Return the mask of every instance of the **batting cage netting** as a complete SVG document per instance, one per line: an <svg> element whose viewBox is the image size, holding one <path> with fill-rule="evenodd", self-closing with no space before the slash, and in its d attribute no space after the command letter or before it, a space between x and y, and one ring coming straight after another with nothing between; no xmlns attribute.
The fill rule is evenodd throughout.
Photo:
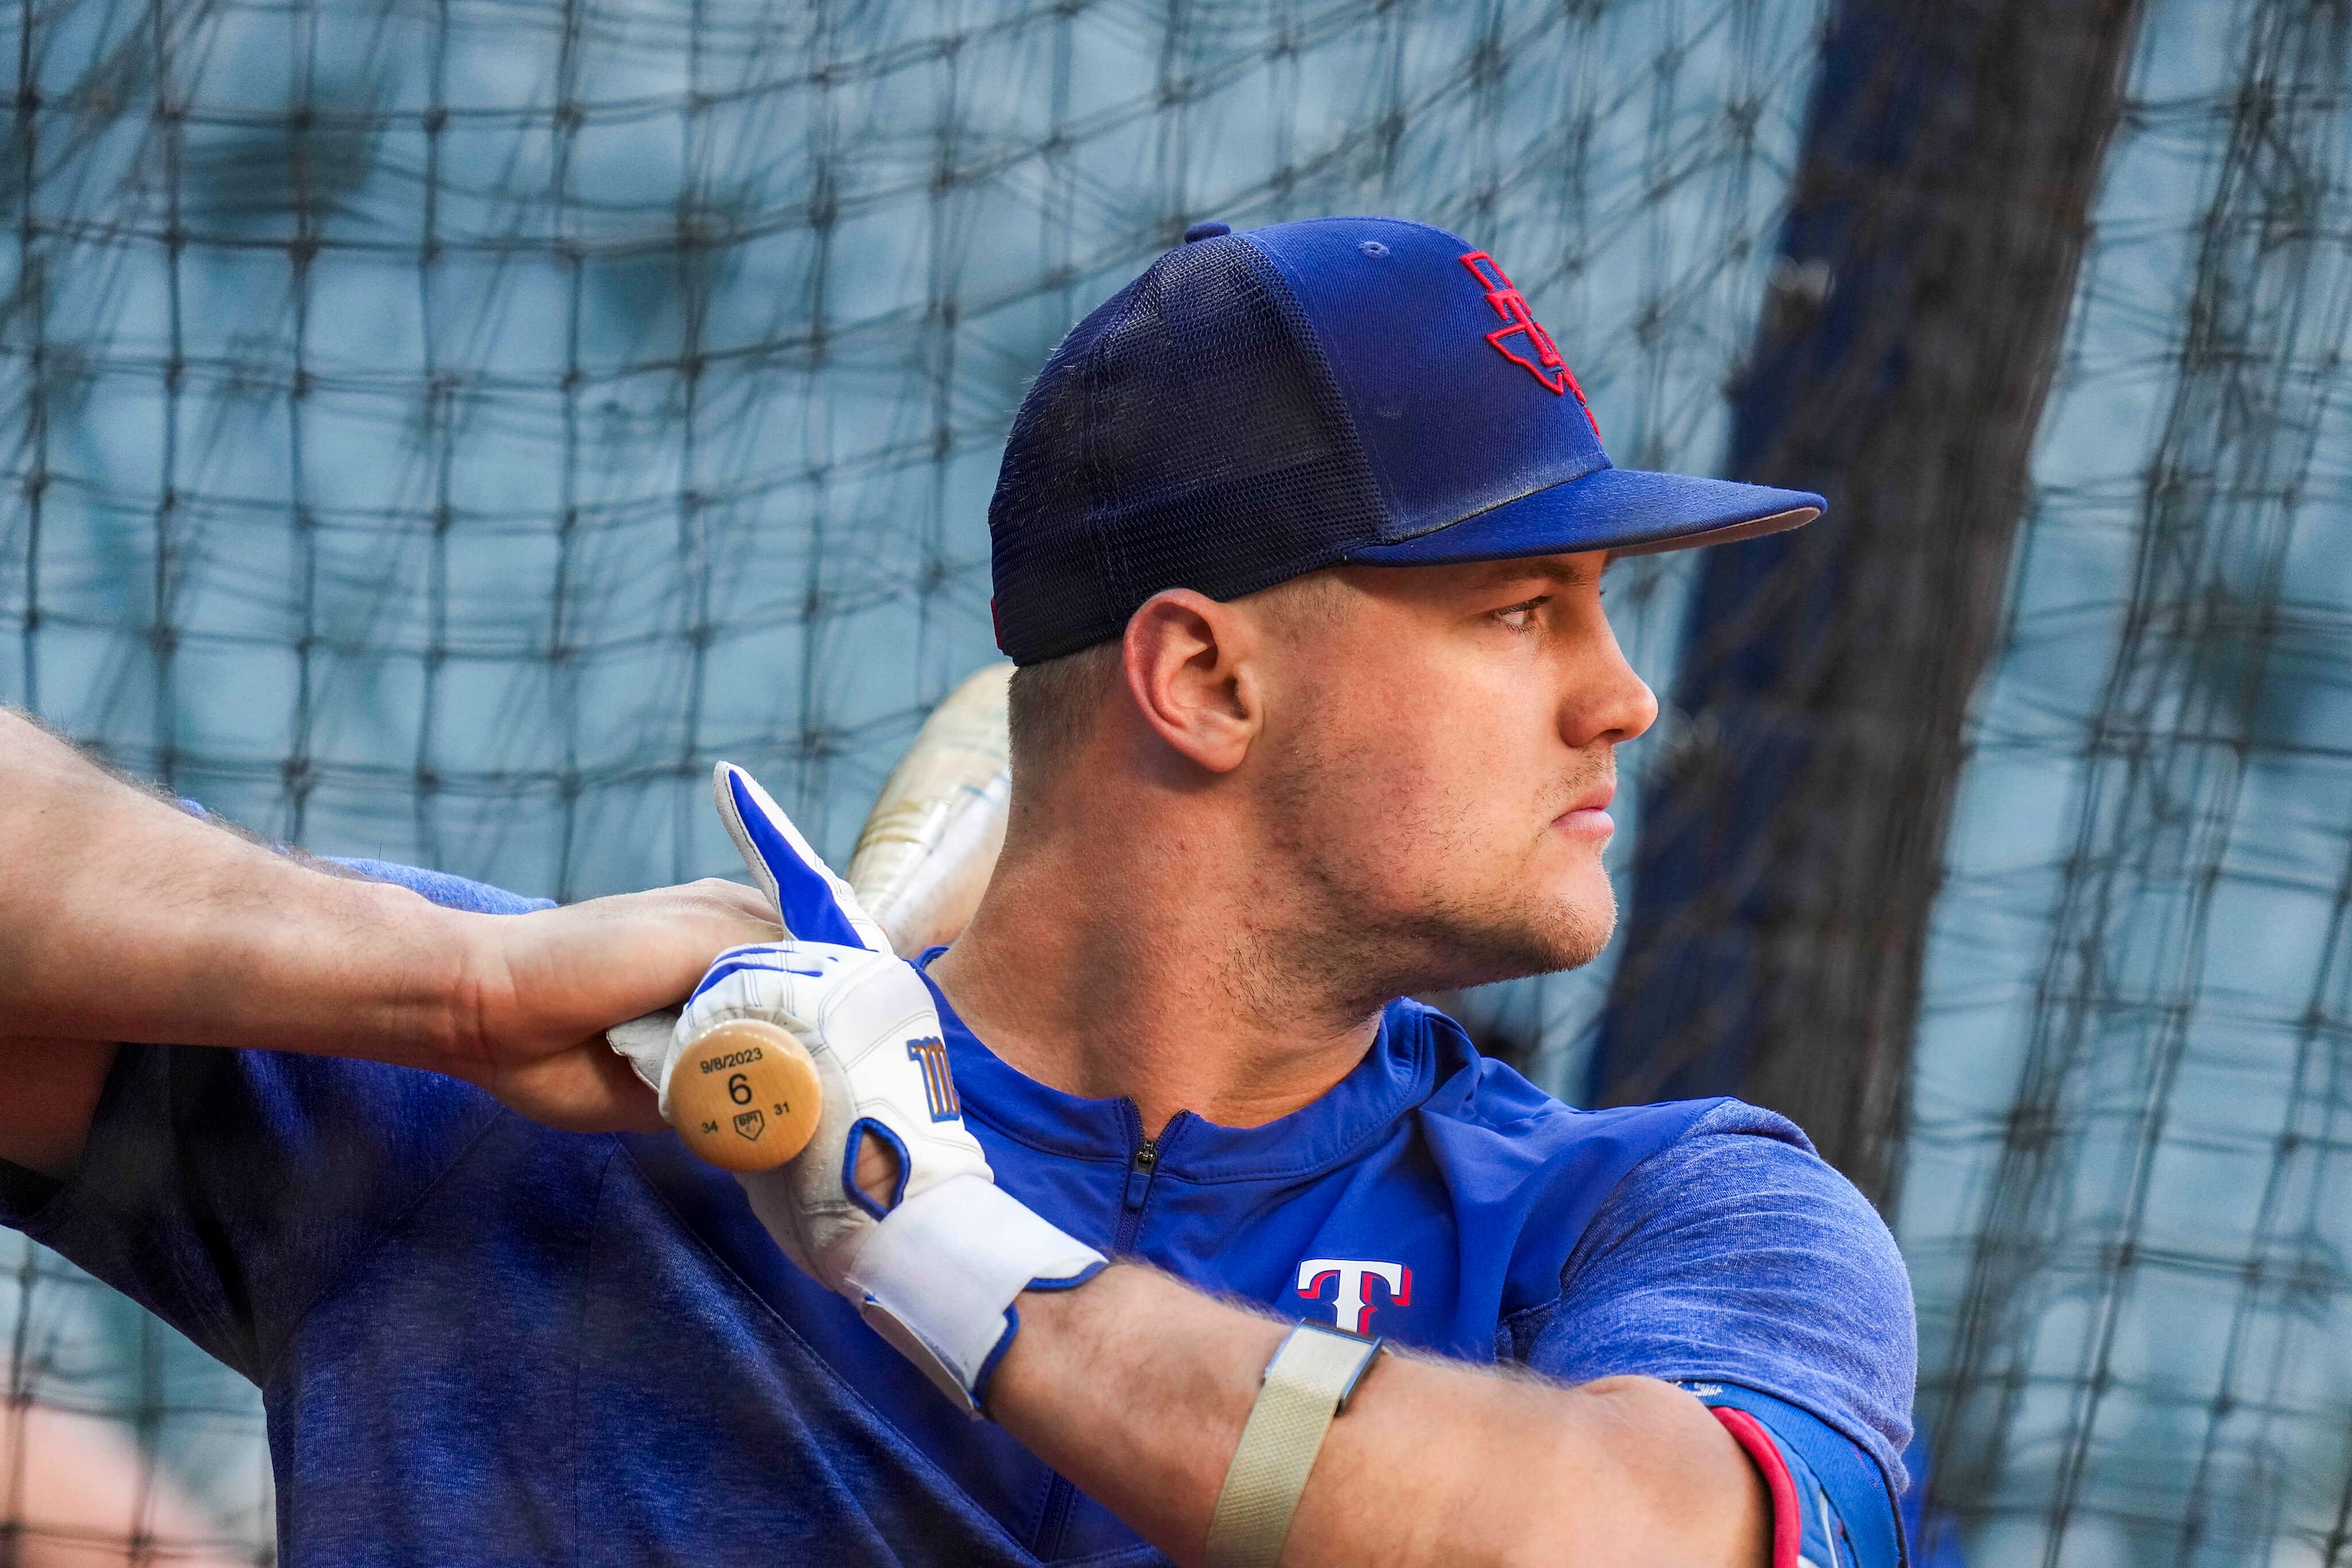
<svg viewBox="0 0 2352 1568"><path fill-rule="evenodd" d="M1748 928L1749 887L1675 847L1726 790L1853 845L1860 794L1906 837L1882 881L1916 933L1777 997L1797 1039L1848 1036L1822 985L1881 1006L1822 1142L1896 1220L1921 1305L1927 1562L2352 1564L2352 1056L2345 915L2352 896L2352 10L2342 1L1766 0L972 0L913 5L695 0L26 0L11 9L0 308L0 697L219 815L315 851L418 862L564 900L732 869L705 786L714 758L749 764L835 858L929 705L991 657L985 507L1011 412L1061 332L1194 223L1386 211L1454 226L1499 257L1575 367L1620 465L1818 478L1861 552L1925 519L1908 589L1823 591L1810 543L1643 558L1612 574L1612 616L1669 711L1631 752L1617 864L1635 958L1458 999L1485 1038L1569 1099L1719 1084L1808 1108L1754 1008L1659 1021L1624 993L1688 999L1680 944ZM0 1235L9 1402L0 1415L0 1563L273 1561L268 1467L255 1391L122 1300L13 1234ZM1871 674L1808 687L1808 724L1927 772L1752 767L1718 670L1759 668L1757 617L1706 610L1758 591L1796 631ZM2011 455L1928 463L1910 437L1842 448L1846 407L1903 409L2007 438ZM2002 375L1939 401L1929 372L1990 342ZM1948 529L1920 492L1992 473ZM2031 239L1986 260L1938 236L2015 231ZM1820 878L1830 927L1883 929ZM1806 838L1765 836L1785 877L1806 879ZM2016 149L1936 160L2014 124ZM1677 811L1644 837L1642 784Z"/></svg>

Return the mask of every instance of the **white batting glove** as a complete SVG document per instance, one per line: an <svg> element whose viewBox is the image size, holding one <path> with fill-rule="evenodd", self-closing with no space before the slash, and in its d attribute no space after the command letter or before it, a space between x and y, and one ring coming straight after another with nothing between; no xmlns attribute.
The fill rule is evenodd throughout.
<svg viewBox="0 0 2352 1568"><path fill-rule="evenodd" d="M774 902L790 941L733 949L716 959L675 1027L656 1079L667 1114L668 1068L705 1031L733 1019L754 1019L786 1027L810 1049L824 1099L816 1131L802 1153L772 1171L738 1175L760 1220L796 1265L856 1304L866 1320L971 1415L979 1415L979 1392L1018 1328L1011 1305L1023 1289L1076 1286L1108 1261L998 1188L982 1149L962 1123L938 1016L921 976L890 952L886 937L749 773L721 763L713 781L719 811L748 865ZM901 1178L890 1202L877 1205L855 1184L856 1158L869 1131L897 1152Z"/></svg>

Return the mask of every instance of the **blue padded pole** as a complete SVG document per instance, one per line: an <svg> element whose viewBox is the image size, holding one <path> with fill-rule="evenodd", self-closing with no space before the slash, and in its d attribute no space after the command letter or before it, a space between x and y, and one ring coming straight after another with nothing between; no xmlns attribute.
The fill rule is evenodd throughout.
<svg viewBox="0 0 2352 1568"><path fill-rule="evenodd" d="M1825 494L1831 513L1807 529L1706 552L1682 659L1645 793L1625 942L1591 1068L1591 1104L1730 1092L1784 1110L1874 1199L1892 1201L1927 927L1962 746L1966 704L1994 647L2035 430L2067 315L2102 154L2118 111L2137 0L1840 0L1826 31L1792 196L1752 352L1734 386L1728 473Z"/></svg>

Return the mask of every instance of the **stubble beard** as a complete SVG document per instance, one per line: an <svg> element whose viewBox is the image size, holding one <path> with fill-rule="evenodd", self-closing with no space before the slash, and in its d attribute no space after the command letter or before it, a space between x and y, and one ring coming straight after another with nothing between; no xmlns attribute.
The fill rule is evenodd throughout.
<svg viewBox="0 0 2352 1568"><path fill-rule="evenodd" d="M1272 928L1244 984L1318 989L1342 1010L1366 1016L1398 996L1455 989L1580 967L1599 955L1614 930L1616 901L1596 857L1589 874L1599 886L1596 900L1543 886L1534 868L1546 858L1554 816L1612 767L1606 757L1561 784L1552 814L1535 813L1537 835L1501 846L1477 841L1460 826L1478 818L1449 802L1438 803L1417 821L1387 823L1381 834L1332 835L1328 830L1341 782L1330 761L1303 748L1274 795L1276 834L1296 852L1295 868L1307 889L1300 919ZM1425 884L1402 892L1381 892L1390 882L1382 856L1409 842L1432 874Z"/></svg>

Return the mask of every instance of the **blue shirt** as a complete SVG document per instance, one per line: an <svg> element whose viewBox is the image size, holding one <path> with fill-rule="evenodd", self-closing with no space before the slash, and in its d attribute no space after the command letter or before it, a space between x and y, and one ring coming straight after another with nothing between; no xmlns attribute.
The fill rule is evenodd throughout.
<svg viewBox="0 0 2352 1568"><path fill-rule="evenodd" d="M65 1184L0 1171L0 1217L131 1295L262 1387L278 1484L280 1559L289 1564L618 1563L1160 1563L1165 1559L994 1426L965 1420L840 1300L796 1272L762 1232L732 1179L692 1159L671 1135L572 1135L536 1125L456 1079L374 1063L257 1051L122 1046L76 1172ZM1570 1110L1475 1050L1450 1019L1409 1001L1392 1005L1367 1058L1316 1103L1265 1127L1231 1129L1181 1113L1149 1141L1130 1101L1078 1100L1026 1079L992 1056L940 1002L941 1017L967 1119L1006 1189L1081 1239L1294 1317L1337 1322L1476 1362L1512 1361L1570 1380L1640 1373L1692 1387L1754 1454L1813 1563L1894 1563L1915 1357L1908 1280L1876 1213L1779 1117L1725 1099L1592 1112ZM497 912L537 906L480 885L369 863L361 868L452 904Z"/></svg>

